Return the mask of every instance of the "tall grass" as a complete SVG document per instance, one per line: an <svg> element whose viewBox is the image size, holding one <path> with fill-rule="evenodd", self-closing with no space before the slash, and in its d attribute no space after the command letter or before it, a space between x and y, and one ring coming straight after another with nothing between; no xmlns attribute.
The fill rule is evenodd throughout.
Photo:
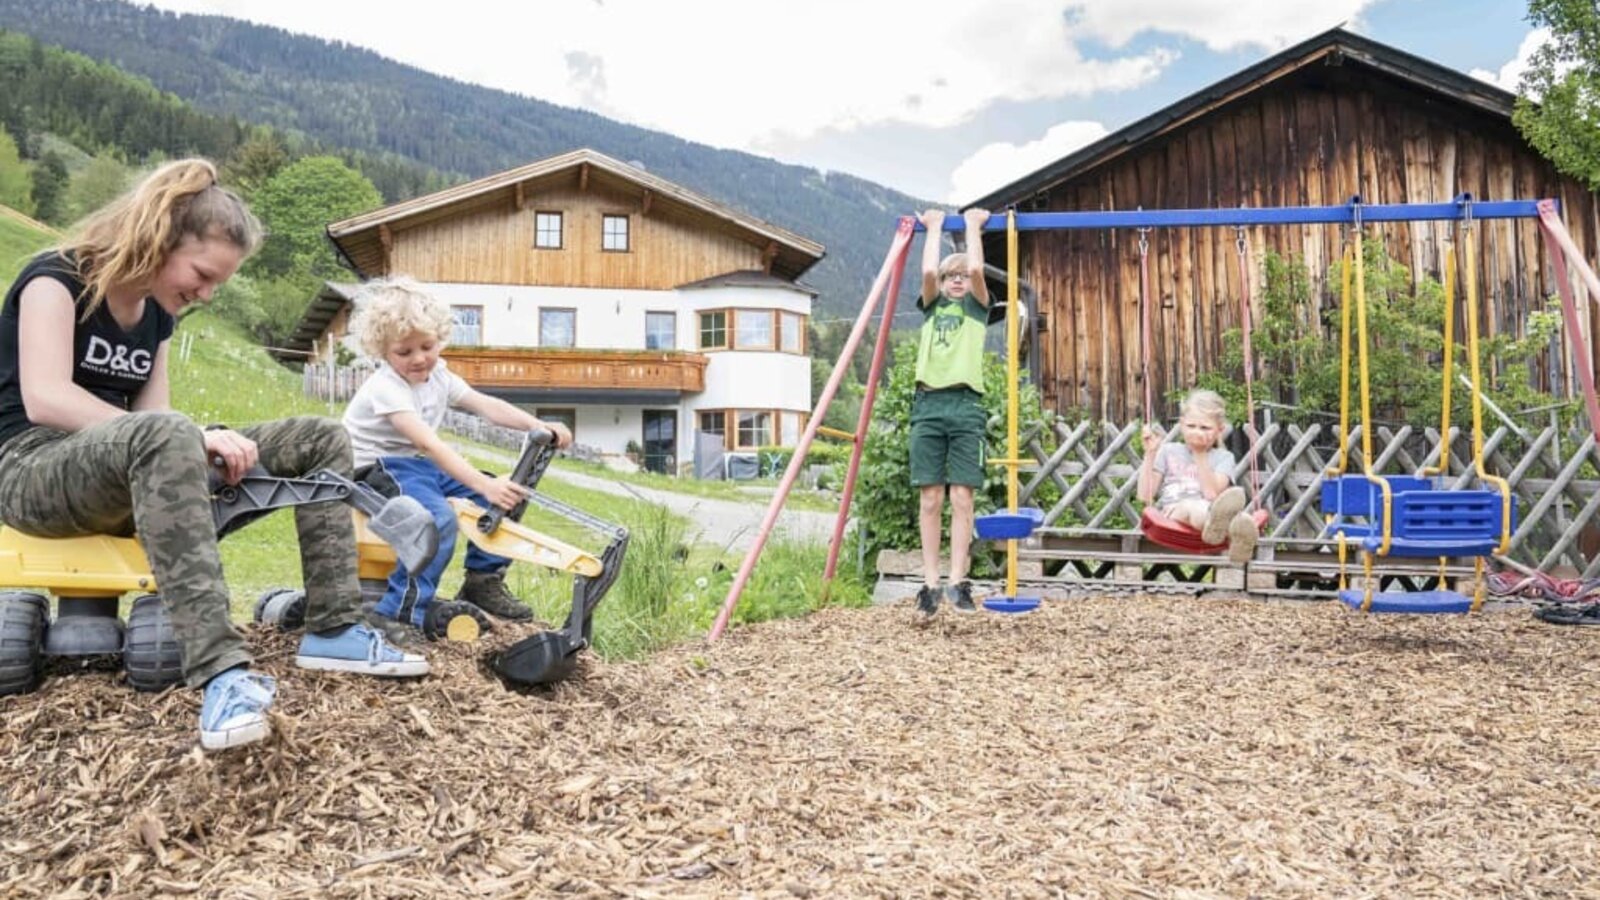
<svg viewBox="0 0 1600 900"><path fill-rule="evenodd" d="M0 213L0 293L8 289L12 281L30 256L55 242L59 237L25 222Z"/></svg>

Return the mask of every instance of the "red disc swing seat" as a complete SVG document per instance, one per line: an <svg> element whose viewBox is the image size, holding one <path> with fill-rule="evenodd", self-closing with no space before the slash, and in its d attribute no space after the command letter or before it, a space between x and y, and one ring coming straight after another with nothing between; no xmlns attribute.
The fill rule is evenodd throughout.
<svg viewBox="0 0 1600 900"><path fill-rule="evenodd" d="M1140 529L1147 538L1160 545L1183 552L1202 554L1217 554L1225 552L1229 545L1226 540L1213 544L1204 541L1199 530L1186 523L1180 522L1151 506L1147 506L1141 516ZM1265 509L1257 509L1250 514L1254 520L1258 531L1264 528L1269 516Z"/></svg>

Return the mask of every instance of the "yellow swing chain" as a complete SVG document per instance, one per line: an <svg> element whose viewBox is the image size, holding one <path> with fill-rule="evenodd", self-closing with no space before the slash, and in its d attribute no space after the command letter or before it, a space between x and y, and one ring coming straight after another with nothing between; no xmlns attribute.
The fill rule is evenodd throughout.
<svg viewBox="0 0 1600 900"><path fill-rule="evenodd" d="M1020 371L1019 366L1019 288L1017 276L1019 252L1015 209L1008 209L1007 214L1007 323L1006 329L1008 410L1007 425L1007 495L1008 511L1014 515L1018 510L1019 418ZM1005 597L1017 598L1018 556L1018 540L1012 539L1006 542L1007 569Z"/></svg>
<svg viewBox="0 0 1600 900"><path fill-rule="evenodd" d="M1470 243L1474 224L1470 197L1465 202L1462 235L1462 242L1466 244L1466 309L1468 345L1467 349L1472 389L1472 440L1474 469L1480 481L1494 486L1501 496L1502 508L1500 541L1493 552L1502 555L1509 551L1511 540L1511 492L1508 480L1488 473L1485 464L1478 312L1478 294L1476 256ZM1473 601L1469 611L1477 612L1486 599L1484 557L1477 556L1474 563L1475 584Z"/></svg>

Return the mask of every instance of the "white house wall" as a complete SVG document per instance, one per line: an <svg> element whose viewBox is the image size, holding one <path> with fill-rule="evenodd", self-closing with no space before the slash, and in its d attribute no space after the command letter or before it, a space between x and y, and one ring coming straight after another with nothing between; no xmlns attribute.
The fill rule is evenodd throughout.
<svg viewBox="0 0 1600 900"><path fill-rule="evenodd" d="M538 347L540 309L575 309L575 346L588 349L645 350L645 313L667 311L677 312L676 350L700 352L698 311L729 308L782 310L810 317L812 302L808 292L778 287L717 286L667 292L629 289L584 289L531 286L434 283L424 287L450 305L481 307L483 344L498 347ZM758 409L808 413L812 406L810 357L774 351L703 350L708 360L703 393L685 395L681 403L658 405L582 405L551 403L547 406L576 408L578 441L613 454L621 454L629 441L641 441L643 409L675 409L678 413L679 460L684 461L696 420L694 413L701 409Z"/></svg>

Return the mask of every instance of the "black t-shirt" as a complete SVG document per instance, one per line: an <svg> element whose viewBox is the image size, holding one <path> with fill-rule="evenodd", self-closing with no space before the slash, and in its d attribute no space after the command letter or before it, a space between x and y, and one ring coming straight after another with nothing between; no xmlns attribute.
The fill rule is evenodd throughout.
<svg viewBox="0 0 1600 900"><path fill-rule="evenodd" d="M26 285L37 278L49 278L62 284L76 300L78 310L73 340L73 382L107 403L127 410L149 380L159 345L171 336L175 319L152 300L145 300L143 317L133 329L125 330L117 323L106 304L102 302L86 321L78 321L87 302L83 283L69 257L54 252L31 260L10 287L0 308L0 446L33 424L27 417L23 401L18 351L21 295Z"/></svg>

